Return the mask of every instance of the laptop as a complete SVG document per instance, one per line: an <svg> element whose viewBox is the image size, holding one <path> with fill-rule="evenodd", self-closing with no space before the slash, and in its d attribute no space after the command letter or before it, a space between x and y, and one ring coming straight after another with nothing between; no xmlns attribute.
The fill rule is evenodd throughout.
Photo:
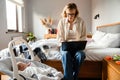
<svg viewBox="0 0 120 80"><path fill-rule="evenodd" d="M74 41L66 42L62 42L62 50L65 51L71 51L84 50L86 46L87 41L85 40L83 41Z"/></svg>

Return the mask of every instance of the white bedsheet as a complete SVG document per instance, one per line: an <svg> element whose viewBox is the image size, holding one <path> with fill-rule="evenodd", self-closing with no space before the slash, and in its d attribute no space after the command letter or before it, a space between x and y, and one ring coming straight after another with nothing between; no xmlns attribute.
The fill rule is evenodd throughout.
<svg viewBox="0 0 120 80"><path fill-rule="evenodd" d="M41 47L39 48L43 49L42 46L44 45L46 45L50 48L45 51L44 49L43 51L45 54L48 60L49 59L55 59L60 60L61 58L61 54L59 52L59 48L58 50L59 43L57 39L43 39L36 41L36 42L31 45L30 45L33 51L36 47Z"/></svg>
<svg viewBox="0 0 120 80"><path fill-rule="evenodd" d="M99 61L103 60L104 57L108 55L112 56L116 54L120 55L120 48L89 48L91 49L86 49L85 51L86 55L86 59L85 60L95 61Z"/></svg>
<svg viewBox="0 0 120 80"><path fill-rule="evenodd" d="M89 49L85 49L84 51L86 55L86 56L85 60L94 61L99 61L103 60L104 57L109 55L112 56L117 54L120 55L120 48L91 48ZM51 51L51 53L48 53L51 55L46 57L49 59L59 59L60 61L61 57L61 53L57 52L56 54L56 51Z"/></svg>

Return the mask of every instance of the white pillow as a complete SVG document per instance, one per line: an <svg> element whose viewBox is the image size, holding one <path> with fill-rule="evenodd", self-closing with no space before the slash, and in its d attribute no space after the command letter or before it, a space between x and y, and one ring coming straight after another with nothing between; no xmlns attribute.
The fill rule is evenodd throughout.
<svg viewBox="0 0 120 80"><path fill-rule="evenodd" d="M109 44L109 47L114 47L112 48L117 47L119 47L120 45L120 33L116 34L109 34L110 38L111 36L112 38L111 44Z"/></svg>
<svg viewBox="0 0 120 80"><path fill-rule="evenodd" d="M120 45L120 34L115 34L107 33L103 38L98 41L98 44L100 44L104 46L105 47L119 47Z"/></svg>
<svg viewBox="0 0 120 80"><path fill-rule="evenodd" d="M92 42L86 45L86 49L90 49L93 48L91 49L96 48L94 49L99 48L104 48L106 47L102 44L97 43L99 42Z"/></svg>
<svg viewBox="0 0 120 80"><path fill-rule="evenodd" d="M93 34L92 39L96 42L97 42L104 37L106 33L101 31L97 31Z"/></svg>

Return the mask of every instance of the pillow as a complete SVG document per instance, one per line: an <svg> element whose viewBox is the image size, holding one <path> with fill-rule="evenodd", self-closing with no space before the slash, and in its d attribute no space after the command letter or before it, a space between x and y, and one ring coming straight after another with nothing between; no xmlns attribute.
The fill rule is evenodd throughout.
<svg viewBox="0 0 120 80"><path fill-rule="evenodd" d="M86 49L90 49L93 48L91 49L95 48L93 49L100 48L105 48L105 46L101 44L100 44L97 42L92 42L86 45Z"/></svg>
<svg viewBox="0 0 120 80"><path fill-rule="evenodd" d="M105 47L110 47L115 48L120 46L120 34L117 34L107 33L103 38L99 40L98 44L100 44L104 46Z"/></svg>
<svg viewBox="0 0 120 80"><path fill-rule="evenodd" d="M109 34L110 37L112 37L112 41L110 45L109 43L109 47L118 48L120 45L120 33L116 34Z"/></svg>
<svg viewBox="0 0 120 80"><path fill-rule="evenodd" d="M106 33L101 31L97 31L93 34L92 38L95 42L99 41L102 37L104 37Z"/></svg>

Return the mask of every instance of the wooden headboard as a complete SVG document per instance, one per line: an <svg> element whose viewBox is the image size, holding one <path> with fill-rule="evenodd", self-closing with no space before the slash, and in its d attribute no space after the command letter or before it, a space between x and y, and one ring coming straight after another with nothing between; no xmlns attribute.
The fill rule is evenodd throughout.
<svg viewBox="0 0 120 80"><path fill-rule="evenodd" d="M115 22L117 23L113 23L100 26L97 26L97 30L109 33L120 33L120 22Z"/></svg>

